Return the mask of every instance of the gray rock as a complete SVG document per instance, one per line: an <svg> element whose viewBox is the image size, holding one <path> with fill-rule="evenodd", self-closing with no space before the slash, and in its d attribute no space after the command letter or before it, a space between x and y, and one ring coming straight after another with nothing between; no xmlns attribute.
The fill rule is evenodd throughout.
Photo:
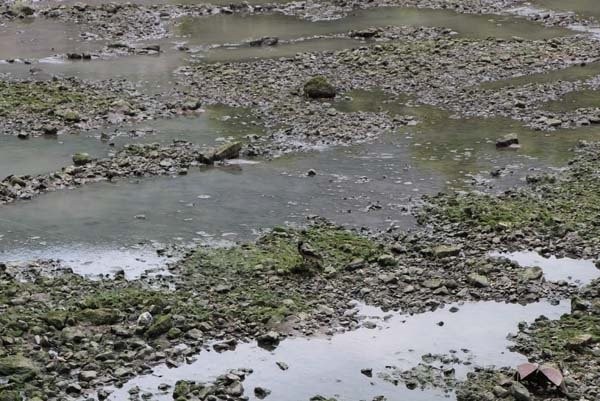
<svg viewBox="0 0 600 401"><path fill-rule="evenodd" d="M531 401L532 399L531 395L527 388L522 384L518 382L513 382L511 389L511 393L515 399L517 401Z"/></svg>
<svg viewBox="0 0 600 401"><path fill-rule="evenodd" d="M499 148L506 148L511 146L512 145L517 145L519 144L519 140L517 134L512 133L507 135L506 135L496 140L496 147Z"/></svg>

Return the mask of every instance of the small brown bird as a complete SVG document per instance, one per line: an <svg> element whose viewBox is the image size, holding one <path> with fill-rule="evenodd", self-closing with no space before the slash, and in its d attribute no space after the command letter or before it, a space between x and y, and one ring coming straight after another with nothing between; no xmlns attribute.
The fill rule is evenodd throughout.
<svg viewBox="0 0 600 401"><path fill-rule="evenodd" d="M319 267L321 266L323 259L321 255L317 254L315 250L308 244L301 240L298 244L298 251L300 255L301 255L303 259L305 264L310 264Z"/></svg>

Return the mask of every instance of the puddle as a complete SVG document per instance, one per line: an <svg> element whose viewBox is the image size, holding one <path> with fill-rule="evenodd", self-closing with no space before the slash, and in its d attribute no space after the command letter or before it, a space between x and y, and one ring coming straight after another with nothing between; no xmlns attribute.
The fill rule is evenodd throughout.
<svg viewBox="0 0 600 401"><path fill-rule="evenodd" d="M139 386L142 391L154 393L156 400L170 400L172 395L160 393L157 388L162 382L173 386L178 379L208 381L232 368L251 368L255 371L245 380L246 395L254 401L253 388L260 386L271 390L270 400L287 401L307 400L317 394L342 400L364 400L383 395L390 401L409 400L427 401L453 399L454 395L438 390L409 390L402 384L395 386L379 378L377 374L386 371L386 366L395 366L401 369L409 369L421 362L421 356L428 353L447 354L454 351L459 359L471 361L472 365L455 365L457 378L462 378L475 366L514 366L527 360L522 355L508 351L507 333L516 331L519 321L532 321L542 314L553 320L569 312L569 301L555 306L542 302L526 306L488 302L457 305L459 311L453 314L447 309L410 316L395 314L385 321L376 320L378 327L374 329L362 328L326 339L318 338L313 339L299 338L285 340L271 353L253 344L239 344L236 350L219 353L208 351L201 352L194 363L173 369L162 366L155 368L153 374L135 378L110 396L109 400L126 400L130 387ZM373 379L362 375L360 369L373 368ZM282 372L276 364L279 360L288 364L290 369ZM442 327L438 326L439 321L445 322Z"/></svg>
<svg viewBox="0 0 600 401"><path fill-rule="evenodd" d="M558 258L551 256L547 258L542 256L535 252L529 251L521 251L523 252L505 253L493 253L489 256L496 257L504 257L524 267L530 267L537 266L542 268L545 279L554 282L562 280L580 285L584 285L588 284L595 279L600 278L600 269L596 267L594 261L568 258Z"/></svg>
<svg viewBox="0 0 600 401"><path fill-rule="evenodd" d="M155 249L141 247L125 249L116 249L96 247L86 244L79 245L70 243L69 246L57 247L52 247L44 249L33 250L29 248L25 249L14 249L5 254L0 253L0 258L5 262L39 259L60 259L64 267L71 268L74 273L93 279L98 279L102 276L113 276L122 269L125 273L125 277L130 280L138 278L143 274L169 274L166 270L166 263L175 259L158 256Z"/></svg>

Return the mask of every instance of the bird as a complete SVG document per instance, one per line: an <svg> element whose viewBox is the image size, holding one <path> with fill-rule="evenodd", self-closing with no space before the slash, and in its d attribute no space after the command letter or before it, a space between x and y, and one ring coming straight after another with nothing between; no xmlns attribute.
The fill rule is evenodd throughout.
<svg viewBox="0 0 600 401"><path fill-rule="evenodd" d="M302 257L305 264L310 264L315 266L320 267L323 260L323 257L317 253L311 246L303 241L298 241L298 252Z"/></svg>

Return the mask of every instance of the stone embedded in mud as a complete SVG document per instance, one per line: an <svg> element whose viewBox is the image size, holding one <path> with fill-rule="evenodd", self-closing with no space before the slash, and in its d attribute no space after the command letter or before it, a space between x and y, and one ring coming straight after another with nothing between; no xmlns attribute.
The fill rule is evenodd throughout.
<svg viewBox="0 0 600 401"><path fill-rule="evenodd" d="M304 92L305 96L313 99L326 98L334 98L336 95L336 91L335 87L328 82L326 78L321 76L317 76L312 78L304 84Z"/></svg>
<svg viewBox="0 0 600 401"><path fill-rule="evenodd" d="M517 145L519 144L519 140L517 134L513 133L506 135L496 140L496 147L499 148L505 148L510 147L513 145Z"/></svg>
<svg viewBox="0 0 600 401"><path fill-rule="evenodd" d="M72 157L73 163L77 166L82 166L91 163L93 160L91 156L87 153L83 153L81 152L79 153L75 153Z"/></svg>

